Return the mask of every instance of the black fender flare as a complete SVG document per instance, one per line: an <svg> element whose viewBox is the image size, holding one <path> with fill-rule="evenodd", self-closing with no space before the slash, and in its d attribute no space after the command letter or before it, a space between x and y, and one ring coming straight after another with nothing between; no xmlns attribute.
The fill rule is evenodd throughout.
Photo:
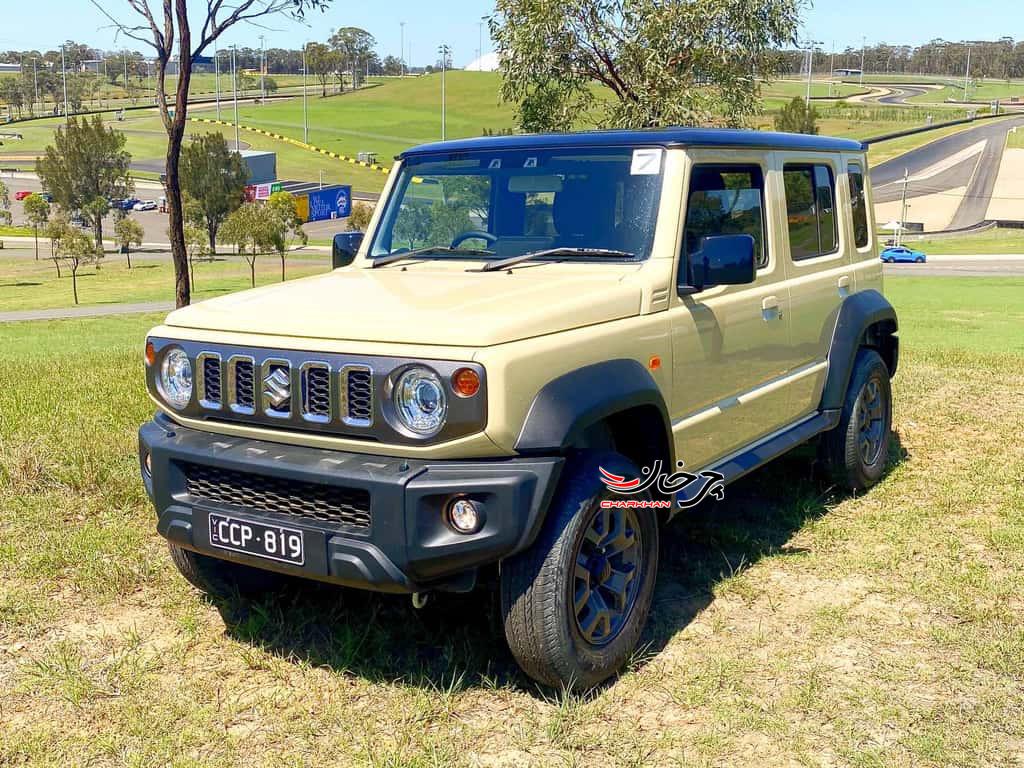
<svg viewBox="0 0 1024 768"><path fill-rule="evenodd" d="M615 359L582 367L560 376L545 384L533 399L514 448L517 452L527 454L564 452L582 436L586 429L617 413L639 406L652 405L660 412L670 450L672 445L671 423L664 398L649 371L638 361L630 359Z"/></svg>
<svg viewBox="0 0 1024 768"><path fill-rule="evenodd" d="M896 311L885 297L877 290L869 289L846 296L839 308L829 347L827 377L823 390L820 409L824 411L842 409L853 366L858 350L866 340L873 345L889 345L884 351L889 358L890 378L895 374L898 357L898 321ZM870 328L873 334L876 338L869 338Z"/></svg>

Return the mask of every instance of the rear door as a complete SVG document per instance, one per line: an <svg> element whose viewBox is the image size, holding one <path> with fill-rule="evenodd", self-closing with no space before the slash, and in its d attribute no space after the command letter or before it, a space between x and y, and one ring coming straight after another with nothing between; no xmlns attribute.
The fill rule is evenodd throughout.
<svg viewBox="0 0 1024 768"><path fill-rule="evenodd" d="M676 288L669 310L674 358L672 416L678 457L693 469L709 465L779 428L792 414L787 388L779 383L793 363L789 326L789 297L780 256L785 244L778 236L778 226L772 226L767 183L770 177L770 155L756 151L718 150L690 150L677 282L688 285L689 258L700 249L702 237L725 234L751 234L754 238L758 272L754 284L711 287L693 295Z"/></svg>
<svg viewBox="0 0 1024 768"><path fill-rule="evenodd" d="M817 409L825 379L831 337L841 303L854 289L853 246L849 215L850 201L846 172L839 154L778 152L777 157L781 175L786 214L784 231L786 242L782 258L788 278L792 311L791 331L797 366L794 371L791 390L798 415L806 415Z"/></svg>

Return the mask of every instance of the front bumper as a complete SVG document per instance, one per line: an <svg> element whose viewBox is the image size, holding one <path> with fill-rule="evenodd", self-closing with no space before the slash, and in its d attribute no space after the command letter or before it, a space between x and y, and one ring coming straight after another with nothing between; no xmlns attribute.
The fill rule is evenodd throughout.
<svg viewBox="0 0 1024 768"><path fill-rule="evenodd" d="M562 467L561 457L437 461L391 458L294 446L225 436L182 427L160 413L139 429L140 463L145 486L157 512L159 533L180 547L222 559L320 581L387 592L414 592L429 589L467 589L473 586L477 568L521 551L533 543ZM274 511L234 498L227 503L191 495L187 473L190 466L208 467L294 483L305 489L314 484L366 491L369 495L369 525L357 526ZM216 548L209 543L208 513L225 513L245 520L302 529L306 543L305 565L297 566ZM444 506L453 495L467 496L483 505L486 519L480 531L469 535L454 533L444 521Z"/></svg>

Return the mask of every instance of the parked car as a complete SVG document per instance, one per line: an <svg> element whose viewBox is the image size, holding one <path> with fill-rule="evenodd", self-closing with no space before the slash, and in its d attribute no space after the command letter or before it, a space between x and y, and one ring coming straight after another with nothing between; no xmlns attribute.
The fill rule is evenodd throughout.
<svg viewBox="0 0 1024 768"><path fill-rule="evenodd" d="M53 197L51 193L44 191L39 193L40 197L47 203L53 203Z"/></svg>
<svg viewBox="0 0 1024 768"><path fill-rule="evenodd" d="M895 246L884 249L881 253L880 257L882 262L889 263L926 263L926 257L925 253L902 246Z"/></svg>
<svg viewBox="0 0 1024 768"><path fill-rule="evenodd" d="M150 211L157 210L158 207L156 202L152 200L142 201L136 203L133 207L133 211Z"/></svg>
<svg viewBox="0 0 1024 768"><path fill-rule="evenodd" d="M115 207L121 210L128 211L134 210L134 206L141 201L137 198L131 197L133 198L126 198L114 204Z"/></svg>
<svg viewBox="0 0 1024 768"><path fill-rule="evenodd" d="M15 201L22 201L32 194L32 192L28 190L21 190L16 192L15 197Z"/></svg>
<svg viewBox="0 0 1024 768"><path fill-rule="evenodd" d="M477 138L424 145L401 154L371 233L336 237L331 273L202 302L173 312L145 340L145 379L158 413L139 430L140 473L173 561L187 581L210 594L263 593L284 575L385 592L411 593L418 608L431 591L467 592L483 579L498 579L505 639L525 672L544 685L585 689L615 674L633 654L653 600L662 522L707 497L722 498L727 484L799 445L816 440L825 468L840 487L862 492L880 481L887 464L898 345L896 312L883 295L870 200L866 146L856 141L805 135L674 128L661 130ZM446 210L419 180L450 190L459 207Z"/></svg>

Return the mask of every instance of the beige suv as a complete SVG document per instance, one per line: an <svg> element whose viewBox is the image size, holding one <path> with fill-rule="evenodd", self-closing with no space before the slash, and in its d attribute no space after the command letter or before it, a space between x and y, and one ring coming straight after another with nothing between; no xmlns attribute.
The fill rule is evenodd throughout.
<svg viewBox="0 0 1024 768"><path fill-rule="evenodd" d="M366 235L358 245L339 235L330 273L215 299L173 312L146 340L146 384L159 413L139 431L142 474L174 563L201 590L258 593L291 576L423 598L429 591L468 591L483 578L498 578L506 636L513 654L527 674L550 686L588 687L616 673L636 644L648 616L657 571L660 522L796 446L817 438L826 466L847 489L865 489L880 479L887 462L891 412L890 380L898 364L897 315L882 295L864 147L855 141L744 131L668 129L461 140L418 147L400 156Z"/></svg>

